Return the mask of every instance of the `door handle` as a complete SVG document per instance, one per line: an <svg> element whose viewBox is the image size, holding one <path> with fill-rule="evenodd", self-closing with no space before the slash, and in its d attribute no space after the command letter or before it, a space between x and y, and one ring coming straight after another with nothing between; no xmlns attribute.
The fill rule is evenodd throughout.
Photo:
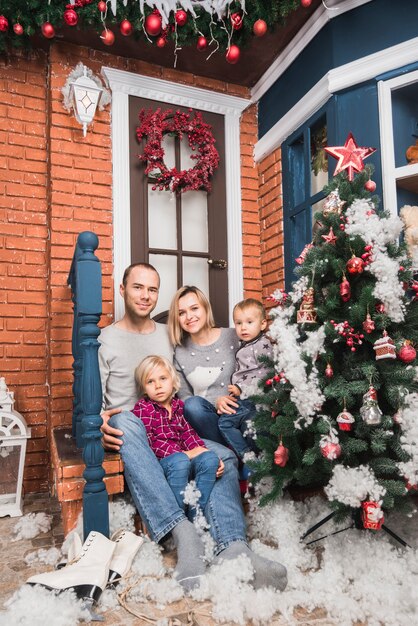
<svg viewBox="0 0 418 626"><path fill-rule="evenodd" d="M222 270L227 268L227 261L222 259L208 259L207 262L211 267L218 269L222 269Z"/></svg>

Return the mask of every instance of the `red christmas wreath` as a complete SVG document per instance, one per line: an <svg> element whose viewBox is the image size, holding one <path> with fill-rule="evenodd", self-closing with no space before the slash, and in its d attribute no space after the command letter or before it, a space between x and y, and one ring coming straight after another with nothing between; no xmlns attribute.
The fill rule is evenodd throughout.
<svg viewBox="0 0 418 626"><path fill-rule="evenodd" d="M147 163L145 173L155 175L155 171L160 170L156 177L156 183L153 189L168 190L179 193L191 190L204 189L209 192L211 188L210 178L219 164L219 154L215 147L215 139L211 131L211 126L204 121L200 112L194 111L194 118L188 113L178 111L157 109L156 111L142 109L139 115L140 124L136 129L138 140L146 139L146 143L143 153L139 156L140 160ZM187 135L190 148L194 153L190 157L197 162L193 168L186 170L179 170L174 167L169 170L164 161L164 150L162 146L162 139L165 134L177 135L182 140L183 133Z"/></svg>

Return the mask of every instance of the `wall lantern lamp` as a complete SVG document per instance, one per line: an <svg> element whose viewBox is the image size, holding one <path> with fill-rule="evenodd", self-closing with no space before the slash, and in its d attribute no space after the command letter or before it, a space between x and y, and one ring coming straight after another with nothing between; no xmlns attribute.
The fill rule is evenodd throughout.
<svg viewBox="0 0 418 626"><path fill-rule="evenodd" d="M24 466L27 440L30 436L31 432L21 414L14 410L14 393L9 391L2 376L0 382L0 517L8 516L14 517L23 515L22 504L22 490Z"/></svg>
<svg viewBox="0 0 418 626"><path fill-rule="evenodd" d="M105 89L100 79L94 75L92 71L82 63L78 63L76 67L69 75L65 85L62 90L64 97L64 106L68 111L73 110L76 118L83 128L83 136L85 137L87 133L87 127L93 120L98 106L101 109L110 102L110 95L109 90Z"/></svg>

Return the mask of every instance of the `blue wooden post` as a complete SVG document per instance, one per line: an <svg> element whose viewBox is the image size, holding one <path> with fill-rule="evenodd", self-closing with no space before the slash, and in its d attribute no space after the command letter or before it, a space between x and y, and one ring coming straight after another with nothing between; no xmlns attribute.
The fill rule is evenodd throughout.
<svg viewBox="0 0 418 626"><path fill-rule="evenodd" d="M102 394L98 358L99 344L97 340L100 331L97 325L100 319L102 295L100 262L94 253L98 246L98 237L93 233L87 231L79 235L69 279L75 295L74 302L75 321L73 333L73 348L75 373L74 392L79 395L74 400L75 431L78 447L83 447L83 459L86 466L83 476L86 481L83 493L83 514L84 538L92 529L109 536L108 496L103 479L105 472L103 468L104 452L101 442L101 428L102 421L100 414L102 402Z"/></svg>

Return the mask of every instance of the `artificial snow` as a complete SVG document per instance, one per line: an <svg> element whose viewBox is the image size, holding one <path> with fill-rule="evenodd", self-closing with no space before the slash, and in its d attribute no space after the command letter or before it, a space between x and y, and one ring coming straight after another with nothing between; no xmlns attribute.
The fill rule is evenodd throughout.
<svg viewBox="0 0 418 626"><path fill-rule="evenodd" d="M325 493L330 501L336 500L353 508L359 508L362 502L368 499L379 501L386 493L386 489L379 484L372 470L367 466L363 465L351 468L339 464L334 467L332 476L328 484L325 488Z"/></svg>
<svg viewBox="0 0 418 626"><path fill-rule="evenodd" d="M24 558L25 563L29 566L33 566L35 563L39 563L48 565L54 568L59 561L62 555L61 551L57 548L53 547L49 549L44 549L42 548L36 551L27 554Z"/></svg>
<svg viewBox="0 0 418 626"><path fill-rule="evenodd" d="M14 527L12 532L16 535L11 541L18 541L24 539L30 539L35 537L42 533L48 532L51 528L52 516L41 512L39 513L29 513L21 517Z"/></svg>

